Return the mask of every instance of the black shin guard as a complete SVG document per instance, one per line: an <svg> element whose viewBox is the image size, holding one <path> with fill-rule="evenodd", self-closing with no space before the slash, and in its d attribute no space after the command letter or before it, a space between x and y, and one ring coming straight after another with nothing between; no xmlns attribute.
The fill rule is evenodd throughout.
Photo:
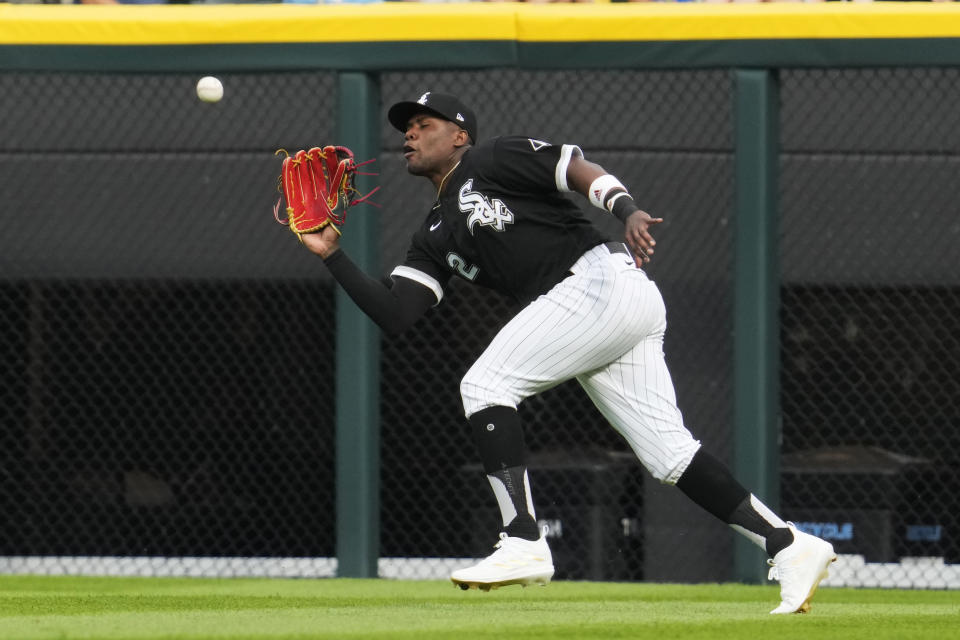
<svg viewBox="0 0 960 640"><path fill-rule="evenodd" d="M470 417L469 421L485 472L489 474L502 469L526 465L526 451L523 433L519 417L515 409L502 406L494 406L479 411Z"/></svg>

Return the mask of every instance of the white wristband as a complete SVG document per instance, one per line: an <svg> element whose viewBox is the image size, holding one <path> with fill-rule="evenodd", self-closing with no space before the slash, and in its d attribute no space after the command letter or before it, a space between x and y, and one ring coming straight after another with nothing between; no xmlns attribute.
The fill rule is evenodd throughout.
<svg viewBox="0 0 960 640"><path fill-rule="evenodd" d="M593 205L598 208L607 210L606 200L612 190L621 190L625 193L627 191L623 184L615 177L608 174L604 174L593 181L590 186L588 192L588 198Z"/></svg>

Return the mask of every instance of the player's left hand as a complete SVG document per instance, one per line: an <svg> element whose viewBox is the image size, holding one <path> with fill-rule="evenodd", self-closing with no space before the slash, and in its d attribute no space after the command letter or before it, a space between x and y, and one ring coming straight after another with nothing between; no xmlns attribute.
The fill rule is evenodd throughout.
<svg viewBox="0 0 960 640"><path fill-rule="evenodd" d="M643 210L637 210L628 217L625 224L625 241L633 254L638 268L650 262L656 243L649 230L651 226L662 222L663 218L653 218Z"/></svg>
<svg viewBox="0 0 960 640"><path fill-rule="evenodd" d="M313 253L325 259L331 255L339 249L340 232L332 225L328 225L316 232L299 234L300 241Z"/></svg>

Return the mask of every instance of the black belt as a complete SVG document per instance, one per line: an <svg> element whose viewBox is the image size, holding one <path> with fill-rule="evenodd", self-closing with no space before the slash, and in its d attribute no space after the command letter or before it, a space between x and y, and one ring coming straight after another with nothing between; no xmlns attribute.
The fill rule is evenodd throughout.
<svg viewBox="0 0 960 640"><path fill-rule="evenodd" d="M624 243L620 242L608 242L603 244L608 250L611 254L616 253L624 254L633 257L628 248Z"/></svg>

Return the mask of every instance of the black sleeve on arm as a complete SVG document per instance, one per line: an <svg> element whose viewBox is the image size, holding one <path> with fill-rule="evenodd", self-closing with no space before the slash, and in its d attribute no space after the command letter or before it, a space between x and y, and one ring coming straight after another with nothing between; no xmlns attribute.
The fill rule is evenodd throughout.
<svg viewBox="0 0 960 640"><path fill-rule="evenodd" d="M338 250L324 260L332 275L352 299L386 334L398 334L410 327L432 306L438 301L435 295L429 288L407 278L396 278L390 288L382 282L370 277L357 267L342 250Z"/></svg>

